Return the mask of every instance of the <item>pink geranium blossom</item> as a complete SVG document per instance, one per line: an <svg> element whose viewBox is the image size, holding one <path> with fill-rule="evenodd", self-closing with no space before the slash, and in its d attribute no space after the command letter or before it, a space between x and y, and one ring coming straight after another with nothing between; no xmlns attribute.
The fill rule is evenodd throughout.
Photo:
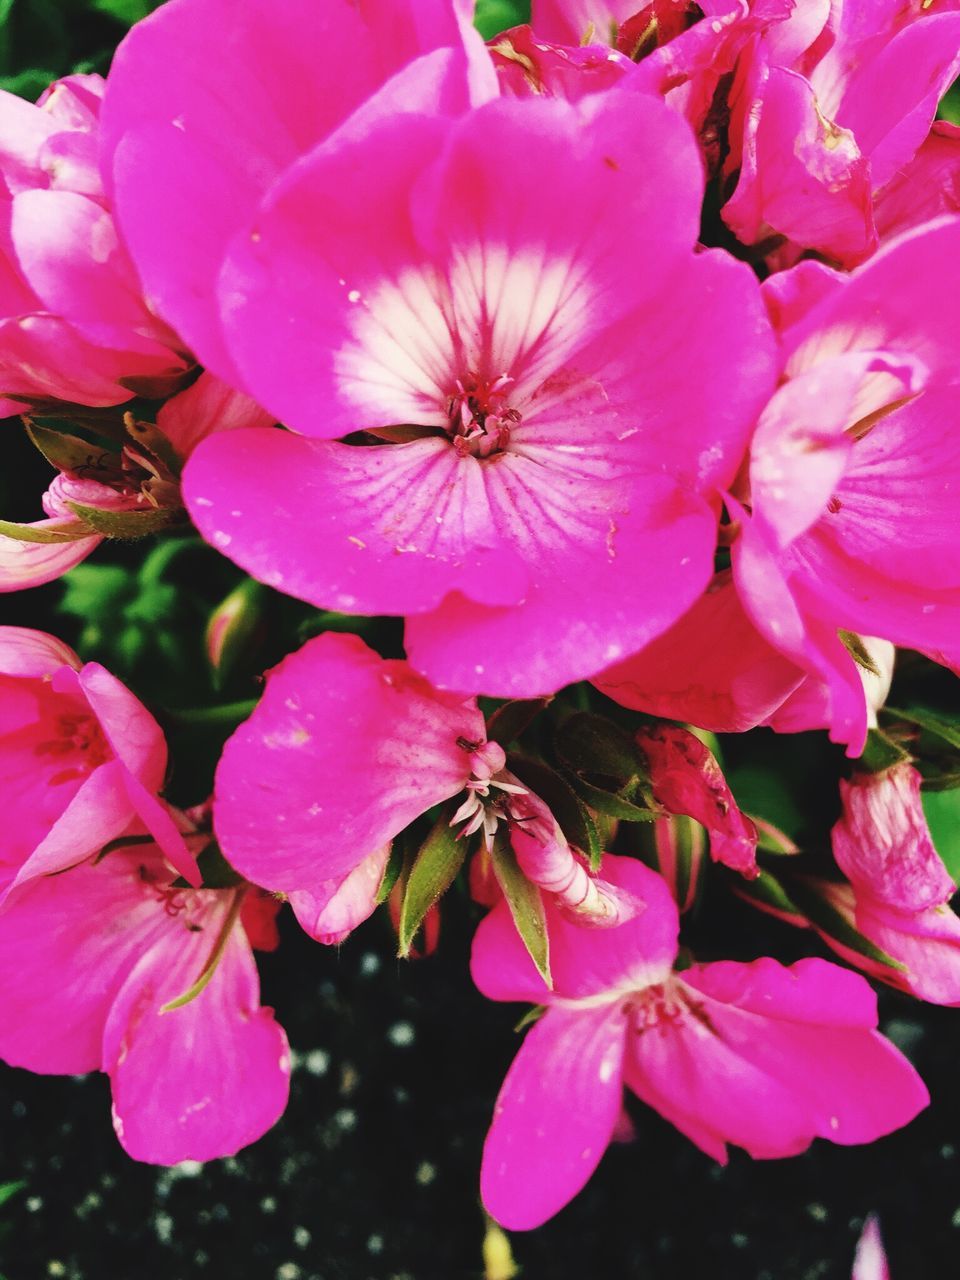
<svg viewBox="0 0 960 1280"><path fill-rule="evenodd" d="M533 882L579 917L603 924L614 923L630 905L590 876L567 843L547 807L504 768L505 756L498 744L489 741L475 700L437 692L403 660L383 660L355 636L329 633L311 641L269 674L266 691L254 714L227 742L217 774L214 817L219 840L232 865L254 882L287 894L304 929L323 942L337 942L373 911L391 840L432 806L466 793L451 821L465 837L480 831L488 845L500 824L507 828L521 867Z"/></svg>
<svg viewBox="0 0 960 1280"><path fill-rule="evenodd" d="M146 824L175 868L194 883L199 883L195 860L157 794L163 785L168 753L162 732L150 714L124 685L97 663L83 664L67 646L47 634L18 627L0 627L0 761L7 818L0 844L0 891L75 865L124 833L136 817Z"/></svg>
<svg viewBox="0 0 960 1280"><path fill-rule="evenodd" d="M176 888L159 848L138 843L58 876L36 880L13 893L0 920L0 954L5 972L17 975L0 989L0 1054L8 1063L42 1073L71 1074L102 1069L111 1077L114 1128L121 1143L133 1158L163 1165L229 1155L261 1136L282 1114L287 1100L290 1065L286 1037L268 1009L260 1008L257 973L249 941L238 918L248 888L198 891ZM178 1007L170 1006L207 976L207 981L192 999Z"/></svg>
<svg viewBox="0 0 960 1280"><path fill-rule="evenodd" d="M960 559L957 554L955 502L960 453L953 425L960 402L960 389L952 382L960 317L951 278L939 266L960 248L960 220L946 217L900 238L847 278L808 262L769 282L767 289L784 345L785 380L762 414L751 447L748 511L734 504L742 528L733 546L734 574L740 596L755 625L774 647L830 687L831 734L859 754L867 725L867 701L855 661L841 640L845 631L921 650L948 664L960 661Z"/></svg>
<svg viewBox="0 0 960 1280"><path fill-rule="evenodd" d="M753 416L771 383L770 351L753 275L725 254L693 252L703 186L699 160L685 124L652 99L624 90L589 96L574 106L558 100L496 101L457 119L400 115L322 147L272 190L249 235L237 241L223 279L228 341L254 395L298 433L234 432L203 442L187 467L184 493L203 535L258 578L315 604L345 612L406 614L409 660L439 688L533 697L595 672L659 633L702 592L712 569L718 507L715 491L734 477ZM341 436L363 429L380 444L331 443L304 436ZM656 243L656 255L624 249Z"/></svg>
<svg viewBox="0 0 960 1280"><path fill-rule="evenodd" d="M844 1144L870 1142L910 1121L929 1100L922 1082L902 1055L876 1032L876 1000L863 978L816 958L786 968L767 958L748 964L721 961L672 972L677 952L677 908L661 878L634 860L607 856L602 874L647 903L645 913L609 931L584 931L547 909L554 991L548 991L518 937L505 905L496 907L480 925L473 945L472 976L483 993L496 1000L528 1000L547 1008L529 1032L503 1084L484 1152L480 1184L487 1211L507 1228L535 1228L559 1210L582 1188L596 1167L618 1123L624 1084L668 1119L707 1153L724 1163L729 1142L761 1159L803 1152L816 1136Z"/></svg>
<svg viewBox="0 0 960 1280"><path fill-rule="evenodd" d="M134 27L114 57L104 108L104 159L124 236L157 311L184 334L204 365L235 387L245 383L224 343L217 279L232 237L244 230L269 186L293 163L311 151L387 83L378 111L461 108L496 91L492 68L461 0L282 0L174 0Z"/></svg>
<svg viewBox="0 0 960 1280"><path fill-rule="evenodd" d="M174 390L191 364L182 341L153 315L142 296L137 274L118 236L100 180L98 165L98 131L103 82L99 76L77 75L54 84L34 106L9 93L0 93L0 381L0 390L8 399L0 407L7 414L31 404L62 400L95 406L122 404L137 395L160 396Z"/></svg>

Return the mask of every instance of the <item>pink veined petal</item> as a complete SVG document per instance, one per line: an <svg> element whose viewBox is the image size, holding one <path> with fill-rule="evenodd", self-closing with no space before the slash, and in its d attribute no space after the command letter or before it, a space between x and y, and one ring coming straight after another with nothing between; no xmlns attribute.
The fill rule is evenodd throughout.
<svg viewBox="0 0 960 1280"><path fill-rule="evenodd" d="M592 683L614 701L647 714L688 722L714 732L741 732L756 726L778 709L805 677L802 669L774 649L751 622L741 603L728 571L717 576L707 590L673 626L634 655L594 677Z"/></svg>
<svg viewBox="0 0 960 1280"><path fill-rule="evenodd" d="M317 941L330 945L339 944L377 908L376 897L390 853L388 844L366 856L342 881L329 881L309 889L296 890L289 893L289 902L302 928Z"/></svg>
<svg viewBox="0 0 960 1280"><path fill-rule="evenodd" d="M137 860L114 854L96 866L79 866L61 875L34 881L11 895L0 918L0 953L8 979L0 989L0 1056L10 1064L38 1072L74 1074L101 1068L103 1029L113 1001L142 950L170 924L161 907L145 892Z"/></svg>
<svg viewBox="0 0 960 1280"><path fill-rule="evenodd" d="M266 888L287 891L309 889L323 880L339 880L431 806L457 794L470 776L469 752L457 742L480 743L485 739L483 719L474 702L437 693L402 661L384 661L355 636L328 633L310 641L269 673L266 691L254 713L227 743L216 775L215 826L227 857L239 871Z"/></svg>
<svg viewBox="0 0 960 1280"><path fill-rule="evenodd" d="M605 854L599 875L642 905L644 909L611 929L585 929L556 908L548 899L545 904L554 992L549 994L512 922L507 904L501 901L481 923L474 938L470 971L479 989L492 1000L529 1000L544 1004L556 999L580 999L629 992L667 979L676 956L679 919L676 905L664 880L635 859Z"/></svg>
<svg viewBox="0 0 960 1280"><path fill-rule="evenodd" d="M860 976L818 958L807 958L786 967L767 957L748 964L728 961L696 966L683 974L684 982L712 999L764 1017L824 1026L875 1028L877 1024L877 1004L874 992Z"/></svg>
<svg viewBox="0 0 960 1280"><path fill-rule="evenodd" d="M313 441L278 431L241 431L206 441L195 451L185 472L184 492L195 523L208 540L260 580L320 607L346 612L399 614L435 608L450 590L468 590L495 606L516 604L523 596L529 574L494 523L479 460L459 457L447 442L432 439L371 448ZM303 539L303 505L312 511L310 540Z"/></svg>
<svg viewBox="0 0 960 1280"><path fill-rule="evenodd" d="M508 1229L525 1230L539 1226L568 1203L580 1191L594 1171L612 1137L621 1110L622 1094L621 1072L626 1026L624 1010L616 1005L587 1011L553 1007L530 1030L506 1077L497 1100L493 1122L486 1139L481 1170L481 1192L484 1205L493 1218Z"/></svg>
<svg viewBox="0 0 960 1280"><path fill-rule="evenodd" d="M95 550L103 539L98 535L56 543L25 542L15 538L0 535L0 593L43 585L58 578L81 562ZM41 520L31 523L30 527L42 530L52 525L63 527L63 520Z"/></svg>
<svg viewBox="0 0 960 1280"><path fill-rule="evenodd" d="M48 113L38 110L35 105L12 93L4 91L0 97L0 168L3 186L12 194L20 190L32 188L36 185L39 156L44 143L58 131L58 126Z"/></svg>
<svg viewBox="0 0 960 1280"><path fill-rule="evenodd" d="M175 870L197 889L203 880L195 856L188 847L181 832L164 803L147 789L136 775L121 764L123 771L123 785L135 812Z"/></svg>
<svg viewBox="0 0 960 1280"><path fill-rule="evenodd" d="M269 1009L260 1007L257 969L248 943L239 926L234 926L213 977L199 995L184 1006L163 1013L161 1006L183 994L198 978L221 926L229 896L209 913L200 932L158 939L131 970L111 1009L103 1035L103 1069L111 1075L114 1126L122 1146L133 1158L155 1164L174 1164L186 1159L204 1161L232 1154L259 1138L281 1116L288 1099L290 1062L286 1036Z"/></svg>
<svg viewBox="0 0 960 1280"><path fill-rule="evenodd" d="M2 625L0 629L0 674L19 677L39 677L52 676L61 666L67 666L79 671L81 664L80 660L72 649L54 636L34 629Z"/></svg>
<svg viewBox="0 0 960 1280"><path fill-rule="evenodd" d="M907 991L927 1002L950 1006L960 1005L960 918L947 906L932 907L918 912L902 912L888 907L865 892L856 892L851 918L861 932L889 955L906 966L906 972L900 973L885 967L873 974L889 984ZM862 959L846 955L848 962L862 964Z"/></svg>
<svg viewBox="0 0 960 1280"><path fill-rule="evenodd" d="M789 269L772 274L762 283L761 292L773 325L778 335L789 342L789 336L794 326L801 324L817 304L836 295L843 289L850 277L813 259L804 259Z"/></svg>
<svg viewBox="0 0 960 1280"><path fill-rule="evenodd" d="M461 30L450 6L439 1L405 0L384 14L382 5L336 0L319 7L302 0L278 8L267 0L244 0L241 10L230 0L181 0L137 24L115 55L103 115L104 161L113 178L117 216L154 306L181 331L204 365L234 385L238 375L223 345L214 284L230 238L253 212L262 195L281 172L324 137L408 60L437 46L461 41ZM146 192L158 186L166 192L162 216Z"/></svg>

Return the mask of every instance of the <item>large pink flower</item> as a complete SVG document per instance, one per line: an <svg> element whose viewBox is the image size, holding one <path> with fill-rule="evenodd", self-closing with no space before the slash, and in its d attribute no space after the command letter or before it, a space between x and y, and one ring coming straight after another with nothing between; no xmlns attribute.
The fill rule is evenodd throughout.
<svg viewBox="0 0 960 1280"><path fill-rule="evenodd" d="M518 937L505 906L497 906L480 925L473 944L472 973L481 991L492 999L545 1004L546 1012L529 1032L504 1082L484 1151L481 1185L485 1206L501 1224L520 1230L535 1227L557 1212L581 1189L599 1162L618 1122L624 1083L710 1155L724 1163L729 1142L761 1159L801 1153L816 1136L844 1144L869 1142L910 1121L928 1101L927 1091L909 1063L877 1031L876 998L863 978L816 958L786 968L767 958L748 964L721 962L671 972L677 952L677 909L663 881L639 862L607 856L603 874L647 903L645 913L609 931L584 931L552 913L548 916L554 989L548 992Z"/></svg>
<svg viewBox="0 0 960 1280"><path fill-rule="evenodd" d="M195 860L157 794L163 785L168 753L162 732L150 714L127 688L96 662L83 665L68 647L45 633L16 627L0 627L0 768L6 805L4 833L0 841L0 894L35 877L47 875L78 863L124 833L136 817L149 828L174 866L194 883L199 883Z"/></svg>
<svg viewBox="0 0 960 1280"><path fill-rule="evenodd" d="M159 397L174 389L192 362L176 335L153 315L144 301L136 272L120 241L101 185L97 160L102 78L90 75L70 77L53 85L35 106L5 92L0 95L0 389L11 399L0 404L0 411L11 414L26 403L62 400L97 406L120 404L139 394Z"/></svg>
<svg viewBox="0 0 960 1280"><path fill-rule="evenodd" d="M426 104L466 106L472 92L482 97L496 91L493 73L478 34L470 29L465 0L267 0L173 0L133 29L114 56L104 108L104 165L111 178L120 225L153 304L187 339L203 364L235 386L243 386L243 375L224 346L217 279L232 236L245 229L270 184L419 55L431 55L391 83L379 109L389 112Z"/></svg>
<svg viewBox="0 0 960 1280"><path fill-rule="evenodd" d="M107 1072L111 1076L114 1128L124 1148L136 1159L163 1164L227 1156L260 1137L283 1113L288 1094L289 1058L286 1037L268 1009L260 1008L257 970L239 915L246 889L187 891L173 887L160 850L147 844L109 853L101 862L35 881L14 892L0 920L0 955L5 972L17 975L0 989L0 1055L9 1063L43 1073ZM179 1007L167 1007L192 989L205 974L209 979L193 999Z"/></svg>
<svg viewBox="0 0 960 1280"><path fill-rule="evenodd" d="M957 549L955 495L960 477L960 444L953 426L960 407L960 387L953 381L960 321L956 290L941 266L960 250L960 219L944 218L904 235L847 278L810 262L772 279L767 288L784 344L785 380L762 414L751 447L749 506L732 552L737 590L754 623L774 647L830 687L832 734L858 754L867 726L867 703L858 670L837 632L850 632L921 650L952 665L960 659L960 556Z"/></svg>
<svg viewBox="0 0 960 1280"><path fill-rule="evenodd" d="M771 377L768 337L752 274L725 254L693 253L702 189L700 163L685 125L654 100L627 90L594 95L574 107L562 101L496 101L457 120L401 116L329 143L278 184L229 261L222 285L230 345L256 398L303 435L334 437L364 429L382 443L329 443L280 432L234 432L200 445L184 476L188 506L203 534L257 577L313 603L346 612L406 614L410 661L439 687L509 696L541 695L602 668L663 630L703 590L712 569L719 486L731 480Z"/></svg>

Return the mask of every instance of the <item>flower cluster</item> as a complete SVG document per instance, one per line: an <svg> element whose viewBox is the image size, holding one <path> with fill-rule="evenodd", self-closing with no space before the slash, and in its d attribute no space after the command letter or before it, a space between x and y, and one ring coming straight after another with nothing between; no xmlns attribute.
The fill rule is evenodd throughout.
<svg viewBox="0 0 960 1280"><path fill-rule="evenodd" d="M798 1154L815 1139L866 1144L909 1122L929 1099L912 1065L880 1032L872 978L935 1004L960 1005L960 936L948 828L960 796L960 720L912 695L960 665L960 376L960 131L934 116L960 65L957 0L651 0L533 0L531 22L482 41L466 0L171 0L130 31L107 75L63 79L34 105L0 94L0 173L3 205L0 394L55 470L37 522L0 521L0 591L49 584L108 542L196 531L245 575L207 626L213 670L240 656L263 688L221 750L213 793L172 804L162 727L121 679L37 629L0 627L0 769L9 817L0 840L0 950L14 979L0 992L0 1055L38 1072L107 1072L117 1136L134 1158L161 1163L229 1155L261 1135L284 1111L290 1066L285 1034L261 1001L253 950L274 948L281 905L320 944L341 943L383 903L406 956L436 949L441 896L462 875L477 924L470 971L484 997L537 1006L495 1107L479 1178L486 1210L508 1229L539 1226L582 1189L623 1121L626 1090L720 1163L732 1144L761 1159ZM742 733L809 731L838 786L831 849L779 825L724 772ZM729 959L690 917L709 877L711 911L753 906L809 933L811 955L796 962ZM274 625L267 673L251 640L267 588L306 605L306 630Z"/></svg>

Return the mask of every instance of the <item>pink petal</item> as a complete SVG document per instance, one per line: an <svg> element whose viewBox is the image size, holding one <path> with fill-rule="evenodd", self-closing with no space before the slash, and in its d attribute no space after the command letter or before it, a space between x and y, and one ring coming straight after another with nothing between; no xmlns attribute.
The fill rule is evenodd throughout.
<svg viewBox="0 0 960 1280"><path fill-rule="evenodd" d="M892 1280L887 1262L877 1217L872 1213L867 1219L857 1245L851 1280Z"/></svg>
<svg viewBox="0 0 960 1280"><path fill-rule="evenodd" d="M61 641L47 633L23 627L1 626L0 631L0 673L8 676L41 678L52 675L63 665L79 670L81 663L74 651Z"/></svg>
<svg viewBox="0 0 960 1280"><path fill-rule="evenodd" d="M611 666L591 682L610 698L624 706L659 717L685 721L714 732L741 732L760 724L779 707L803 679L803 671L773 648L749 620L728 572L716 576L704 595L669 629L630 658Z"/></svg>
<svg viewBox="0 0 960 1280"><path fill-rule="evenodd" d="M669 975L676 953L679 919L676 905L663 879L634 859L607 854L599 871L603 878L645 906L643 910L611 929L584 929L547 900L546 907L554 992L548 993L514 927L507 904L501 901L481 923L474 938L470 970L477 986L489 998L499 1000L529 1000L543 1004L555 998L580 999L619 991L628 992L663 980Z"/></svg>
<svg viewBox="0 0 960 1280"><path fill-rule="evenodd" d="M497 1222L511 1230L536 1228L566 1205L587 1183L611 1139L620 1114L622 1094L621 1072L626 1024L622 1009L615 1006L585 1011L552 1007L530 1030L509 1071L497 1099L493 1123L486 1139L481 1170L481 1192L484 1206Z"/></svg>
<svg viewBox="0 0 960 1280"><path fill-rule="evenodd" d="M865 892L857 892L854 903L853 922L862 933L889 955L906 966L906 972L900 974L885 967L874 974L891 985L897 986L928 1002L950 1006L960 1005L960 918L946 906L933 907L917 912L902 912L888 907ZM865 969L862 960L845 956Z"/></svg>
<svg viewBox="0 0 960 1280"><path fill-rule="evenodd" d="M185 460L200 441L213 433L251 427L268 427L273 425L273 417L260 407L249 397L233 389L209 372L204 372L193 384L164 403L157 415L157 425L173 446L179 457Z"/></svg>
<svg viewBox="0 0 960 1280"><path fill-rule="evenodd" d="M224 895L218 912L210 911L201 931L160 940L135 964L111 1009L103 1037L103 1066L112 1078L114 1126L121 1143L132 1158L158 1164L174 1164L187 1159L203 1161L232 1154L259 1138L281 1116L288 1099L290 1062L286 1036L269 1009L260 1007L257 971L248 942L235 926L212 979L199 995L184 1006L163 1013L161 1006L183 994L197 979L209 955L230 896Z"/></svg>
<svg viewBox="0 0 960 1280"><path fill-rule="evenodd" d="M95 550L103 539L98 535L56 543L41 543L21 541L15 538L0 535L0 592L14 591L45 584L58 578L81 562ZM31 523L30 527L42 530L52 525L62 528L62 520L41 520Z"/></svg>
<svg viewBox="0 0 960 1280"><path fill-rule="evenodd" d="M902 167L875 200L875 216L878 233L882 243L935 217L960 211L960 126L944 121L937 121L911 162Z"/></svg>
<svg viewBox="0 0 960 1280"><path fill-rule="evenodd" d="M98 663L87 663L78 674L78 683L115 755L146 787L155 792L162 786L167 764L167 748L161 729L142 703L115 677Z"/></svg>
<svg viewBox="0 0 960 1280"><path fill-rule="evenodd" d="M0 919L0 953L8 979L0 988L0 1054L9 1064L44 1073L77 1073L100 1069L102 1058L102 1034L111 1005L143 947L169 922L151 895L146 894L137 859L115 854L96 866L88 865L26 885L11 896Z"/></svg>
<svg viewBox="0 0 960 1280"><path fill-rule="evenodd" d="M134 28L115 55L103 116L105 168L113 170L117 215L153 305L174 323L209 369L235 384L237 376L222 339L214 284L230 238L250 217L264 192L282 171L336 127L386 79L417 54L446 43L460 43L460 28L450 6L438 0L404 0L384 13L383 6L332 0L320 8L304 0L278 7L267 0L248 0L240 16L231 0L189 0L157 12ZM165 191L162 210L148 192Z"/></svg>
<svg viewBox="0 0 960 1280"><path fill-rule="evenodd" d="M756 859L757 832L753 822L742 814L712 753L695 735L683 728L662 724L639 731L636 741L647 758L650 769L650 780L656 799L671 813L681 813L693 818L704 826L709 834L711 857L752 879L759 874Z"/></svg>
<svg viewBox="0 0 960 1280"><path fill-rule="evenodd" d="M615 44L618 25L634 14L640 6L636 0L531 0L531 22L536 35L543 39L576 47L585 43L585 36L590 35L589 44Z"/></svg>
<svg viewBox="0 0 960 1280"><path fill-rule="evenodd" d="M337 944L345 940L349 933L373 913L377 905L376 897L390 853L390 845L386 845L366 857L341 881L329 881L308 890L294 890L289 895L290 904L302 928L316 940L329 945Z"/></svg>
<svg viewBox="0 0 960 1280"><path fill-rule="evenodd" d="M256 710L227 743L217 772L215 818L217 833L231 864L257 884L286 891L308 889L324 880L340 880L431 806L455 795L470 777L469 754L457 741L480 743L485 737L482 717L472 702L434 692L404 661L383 661L355 636L327 633L309 642L269 674L266 691Z"/></svg>

